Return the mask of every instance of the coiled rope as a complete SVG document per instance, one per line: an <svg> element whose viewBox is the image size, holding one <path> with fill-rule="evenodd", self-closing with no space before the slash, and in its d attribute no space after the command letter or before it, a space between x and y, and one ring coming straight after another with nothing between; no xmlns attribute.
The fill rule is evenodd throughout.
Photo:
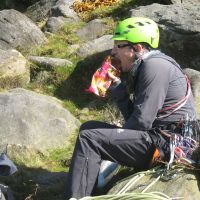
<svg viewBox="0 0 200 200"><path fill-rule="evenodd" d="M89 197L85 197L80 199L81 200L154 200L174 200L183 199L183 197L170 197L165 194L164 193L155 191L156 192L150 192L146 193L147 190L152 186L165 174L166 170L167 169L160 169L160 166L158 166L153 169L145 171L146 172L139 172L130 177L128 178L123 179L123 181L130 179L123 187L120 191L115 194L109 195L105 195ZM154 172L159 173L158 177L145 188L141 193L131 192L126 193L131 187L143 177L146 175L156 173Z"/></svg>
<svg viewBox="0 0 200 200"><path fill-rule="evenodd" d="M130 193L115 195L105 195L93 197L86 197L79 199L82 200L173 200L184 199L181 197L174 197L172 198L160 192L152 192L148 193Z"/></svg>

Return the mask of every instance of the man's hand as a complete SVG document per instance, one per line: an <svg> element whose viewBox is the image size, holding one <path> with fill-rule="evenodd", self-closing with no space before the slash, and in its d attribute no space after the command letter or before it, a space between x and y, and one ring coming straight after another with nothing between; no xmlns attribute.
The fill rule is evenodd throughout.
<svg viewBox="0 0 200 200"><path fill-rule="evenodd" d="M115 76L112 72L108 71L107 73L109 77L112 81L114 83L118 82L120 79L119 77Z"/></svg>

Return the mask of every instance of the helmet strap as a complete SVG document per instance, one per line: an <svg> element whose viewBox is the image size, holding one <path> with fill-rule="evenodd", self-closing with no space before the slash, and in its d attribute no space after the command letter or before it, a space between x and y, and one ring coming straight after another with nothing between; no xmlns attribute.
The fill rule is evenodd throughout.
<svg viewBox="0 0 200 200"><path fill-rule="evenodd" d="M138 69L141 64L143 55L146 55L144 54L149 53L149 50L145 48L145 49L142 54L136 51L138 50L133 46L132 47L135 52L135 60L132 65L132 67L130 71L130 74L131 72L132 76L136 76L138 71Z"/></svg>
<svg viewBox="0 0 200 200"><path fill-rule="evenodd" d="M132 65L130 72L133 77L137 75L137 72L140 65L142 61L142 59L138 58L139 59L135 59L134 63Z"/></svg>

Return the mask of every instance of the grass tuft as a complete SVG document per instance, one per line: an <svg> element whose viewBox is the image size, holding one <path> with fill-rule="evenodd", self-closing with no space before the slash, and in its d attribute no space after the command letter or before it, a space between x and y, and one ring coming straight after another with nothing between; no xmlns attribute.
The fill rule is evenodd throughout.
<svg viewBox="0 0 200 200"><path fill-rule="evenodd" d="M7 177L1 177L1 181L10 187L14 193L16 200L34 200L38 199L43 200L61 200L63 195L64 189L64 185L66 177L66 173L68 169L74 147L75 142L77 135L77 131L69 136L66 146L52 150L44 152L40 152L33 149L28 148L20 146L12 146L8 148L8 153L17 166L19 170L14 175Z"/></svg>

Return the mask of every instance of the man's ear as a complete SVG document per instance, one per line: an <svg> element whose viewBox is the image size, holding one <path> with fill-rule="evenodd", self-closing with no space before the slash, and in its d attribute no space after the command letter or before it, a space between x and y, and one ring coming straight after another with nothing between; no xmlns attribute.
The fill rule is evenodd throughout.
<svg viewBox="0 0 200 200"><path fill-rule="evenodd" d="M142 52L143 52L144 48L143 47L141 44L137 44L135 45L134 46L134 50L139 53Z"/></svg>

